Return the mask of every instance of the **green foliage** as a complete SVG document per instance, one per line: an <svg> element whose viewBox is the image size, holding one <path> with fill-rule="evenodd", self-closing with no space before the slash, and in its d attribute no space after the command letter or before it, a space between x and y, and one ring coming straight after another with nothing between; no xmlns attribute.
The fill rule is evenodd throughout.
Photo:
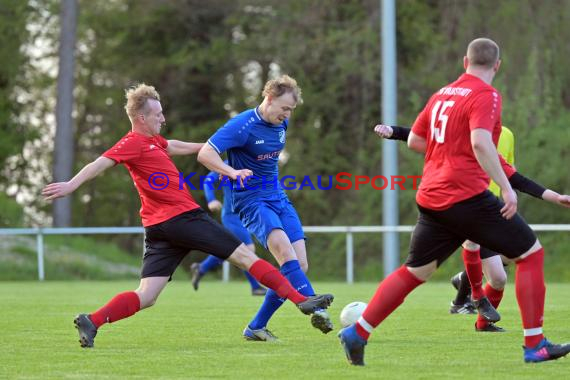
<svg viewBox="0 0 570 380"><path fill-rule="evenodd" d="M10 156L20 152L27 138L25 126L17 122L17 115L21 106L14 95L15 87L20 84L19 77L22 73L22 65L24 61L22 46L28 34L26 27L26 20L29 10L25 1L13 0L7 0L0 3L0 62L3 62L0 66L0 167L4 167L5 161ZM0 183L5 184L8 178L0 177Z"/></svg>
<svg viewBox="0 0 570 380"><path fill-rule="evenodd" d="M290 159L281 167L281 175L333 177L340 172L372 176L381 174L381 142L370 131L381 118L381 79L380 1L374 0L277 1L223 0L206 1L194 0L126 0L118 1L80 1L76 81L76 171L99 156L131 128L123 109L125 88L141 81L155 85L161 94L167 122L165 137L203 142L234 113L259 104L262 83L281 72L295 76L303 90L304 104L295 110L288 133L287 151ZM570 73L567 62L570 52L570 4L561 1L541 2L537 0L479 1L443 0L439 1L401 0L397 3L398 123L410 126L432 92L463 73L462 60L468 41L486 35L500 42L503 63L494 84L503 94L503 122L515 132L517 169L556 191L570 193L570 179L567 174L570 140ZM56 79L36 70L19 49L24 42L42 37L54 42L44 54L56 54L58 2L3 1L0 14L0 57L5 64L0 69L0 165L7 156L20 152L23 142L33 140L32 133L45 133L43 126L31 125L31 117L44 121L53 111L48 100ZM115 168L80 188L74 195L73 222L77 226L138 225L140 201L125 168ZM305 225L376 225L382 223L381 193L366 185L358 190L308 190L288 192ZM312 271L320 278L342 277L345 244L343 235L310 236L308 247ZM2 182L26 182L29 194L38 194L51 164L43 155L47 144L35 142L33 154L22 155L15 168L11 163ZM381 268L382 236L361 235L355 239L359 275L371 279ZM568 223L567 211L521 195L520 209L530 223ZM422 158L401 144L399 150L399 172L405 175L421 175ZM399 191L400 224L414 224L417 214L414 190ZM15 83L27 87L39 103L21 105L12 101ZM183 172L207 173L194 157L179 157L175 162ZM568 252L570 246L564 239L548 239L547 251ZM131 253L140 242L134 237L122 237L115 240ZM26 16L45 27L42 33L25 31ZM49 213L49 205L32 196L31 207ZM406 256L408 235L401 235L402 258ZM202 194L194 191L195 198L204 205ZM14 82L23 73L31 80ZM2 215L8 225L18 220ZM26 110L20 118L14 119L22 106ZM40 181L25 171L38 173ZM48 222L37 217L38 224Z"/></svg>
<svg viewBox="0 0 570 380"><path fill-rule="evenodd" d="M12 228L17 227L24 227L24 212L21 206L13 199L9 197L4 193L0 192L0 227L8 227Z"/></svg>

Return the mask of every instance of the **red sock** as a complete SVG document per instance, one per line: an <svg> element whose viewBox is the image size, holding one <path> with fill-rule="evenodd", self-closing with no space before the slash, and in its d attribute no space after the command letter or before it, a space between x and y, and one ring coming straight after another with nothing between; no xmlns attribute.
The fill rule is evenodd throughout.
<svg viewBox="0 0 570 380"><path fill-rule="evenodd" d="M411 273L404 264L380 283L373 297L362 315L363 323L357 322L356 327L357 332L363 339L368 339L372 329L376 327L401 304L409 293L424 282L420 280Z"/></svg>
<svg viewBox="0 0 570 380"><path fill-rule="evenodd" d="M140 310L140 300L137 294L133 291L129 291L118 294L105 305L95 312L90 314L90 318L97 328L98 328L105 323L111 323L131 316Z"/></svg>
<svg viewBox="0 0 570 380"><path fill-rule="evenodd" d="M499 290L495 289L488 283L487 283L484 291L485 295L489 300L493 307L497 309L502 299L503 295L504 289ZM477 328L482 329L488 325L488 322L478 314L477 321Z"/></svg>
<svg viewBox="0 0 570 380"><path fill-rule="evenodd" d="M466 272L469 279L472 291L472 299L477 300L481 299L484 295L482 284L483 275L482 268L482 264L479 250L472 251L463 248L462 255Z"/></svg>
<svg viewBox="0 0 570 380"><path fill-rule="evenodd" d="M298 304L308 299L307 298L295 290L284 276L273 266L268 262L262 259L258 259L250 268L249 273L260 283L273 290L282 298L286 298L296 304Z"/></svg>
<svg viewBox="0 0 570 380"><path fill-rule="evenodd" d="M527 348L534 347L544 338L542 333L545 293L545 288L543 267L544 259L544 250L541 248L525 258L516 262L516 276L515 280L516 290L516 295L523 323L525 345Z"/></svg>

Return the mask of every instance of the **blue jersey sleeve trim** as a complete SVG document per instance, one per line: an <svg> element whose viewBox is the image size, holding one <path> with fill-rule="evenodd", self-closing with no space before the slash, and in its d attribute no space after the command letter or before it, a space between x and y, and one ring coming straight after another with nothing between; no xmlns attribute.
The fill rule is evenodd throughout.
<svg viewBox="0 0 570 380"><path fill-rule="evenodd" d="M258 120L261 121L262 121L262 119L259 114L258 112L258 108L260 107L256 107L255 109L254 107L254 113Z"/></svg>
<svg viewBox="0 0 570 380"><path fill-rule="evenodd" d="M210 139L206 142L215 149L218 154L221 154L222 153L218 147L210 140L212 139Z"/></svg>

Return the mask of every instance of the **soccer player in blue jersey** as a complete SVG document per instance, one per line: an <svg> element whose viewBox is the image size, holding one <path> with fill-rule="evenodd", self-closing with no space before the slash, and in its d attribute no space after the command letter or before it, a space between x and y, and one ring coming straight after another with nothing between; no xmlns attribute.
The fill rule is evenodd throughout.
<svg viewBox="0 0 570 380"><path fill-rule="evenodd" d="M229 186L224 186L224 182L228 180L226 176L220 181L219 174L212 170L206 177L203 183L203 189L209 210L213 212L221 211L221 220L224 227L225 227L237 237L253 252L255 252L255 246L252 241L251 236L240 220L238 215L231 210L231 192ZM213 255L210 255L200 263L195 263L191 264L192 284L195 290L198 290L200 280L207 272L216 268L222 264L223 260ZM262 296L266 294L267 290L245 270L244 274L248 280L251 286L251 293L255 296ZM216 197L215 192L217 183L220 182L218 188L223 188L223 205Z"/></svg>
<svg viewBox="0 0 570 380"><path fill-rule="evenodd" d="M232 207L249 231L270 251L280 265L282 273L298 291L305 295L314 295L314 290L305 274L308 266L304 232L296 210L279 184L278 159L280 152L284 149L289 119L296 106L302 103L301 90L293 78L285 75L266 82L262 94L264 99L258 107L243 112L230 120L211 137L198 154L198 160L208 168L232 179ZM273 341L277 339L267 328L268 321L277 309L282 305L283 301L274 291L269 290L259 311L242 333L247 340L262 341ZM332 331L332 323L326 311L320 310L314 313L311 318L313 326L325 333ZM237 172L241 170L251 175L247 179L239 178ZM224 163L220 155L227 150L228 164Z"/></svg>

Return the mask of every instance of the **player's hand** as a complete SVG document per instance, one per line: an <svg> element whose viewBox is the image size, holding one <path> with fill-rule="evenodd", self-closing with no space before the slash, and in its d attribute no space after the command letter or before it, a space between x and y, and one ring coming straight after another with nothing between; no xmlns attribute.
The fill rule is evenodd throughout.
<svg viewBox="0 0 570 380"><path fill-rule="evenodd" d="M222 209L222 204L221 202L217 200L213 200L208 203L208 205L207 205L210 211L214 212L218 211Z"/></svg>
<svg viewBox="0 0 570 380"><path fill-rule="evenodd" d="M230 174L230 178L233 180L238 180L239 178L240 186L245 188L244 183L245 182L247 177L249 177L253 175L252 171L248 169L242 169L240 170L235 170Z"/></svg>
<svg viewBox="0 0 570 380"><path fill-rule="evenodd" d="M63 197L69 194L75 190L68 182L60 182L58 183L53 183L48 185L42 190L42 194L46 200L52 200Z"/></svg>
<svg viewBox="0 0 570 380"><path fill-rule="evenodd" d="M568 195L558 195L557 202L559 205L565 207L570 208L570 196Z"/></svg>
<svg viewBox="0 0 570 380"><path fill-rule="evenodd" d="M501 215L507 220L512 218L516 214L517 210L517 196L514 190L512 188L505 191L502 189L501 193L503 200L505 204L501 211Z"/></svg>
<svg viewBox="0 0 570 380"><path fill-rule="evenodd" d="M392 127L387 125L379 124L374 127L374 132L379 136L382 138L389 138L391 137L393 133L393 129Z"/></svg>

